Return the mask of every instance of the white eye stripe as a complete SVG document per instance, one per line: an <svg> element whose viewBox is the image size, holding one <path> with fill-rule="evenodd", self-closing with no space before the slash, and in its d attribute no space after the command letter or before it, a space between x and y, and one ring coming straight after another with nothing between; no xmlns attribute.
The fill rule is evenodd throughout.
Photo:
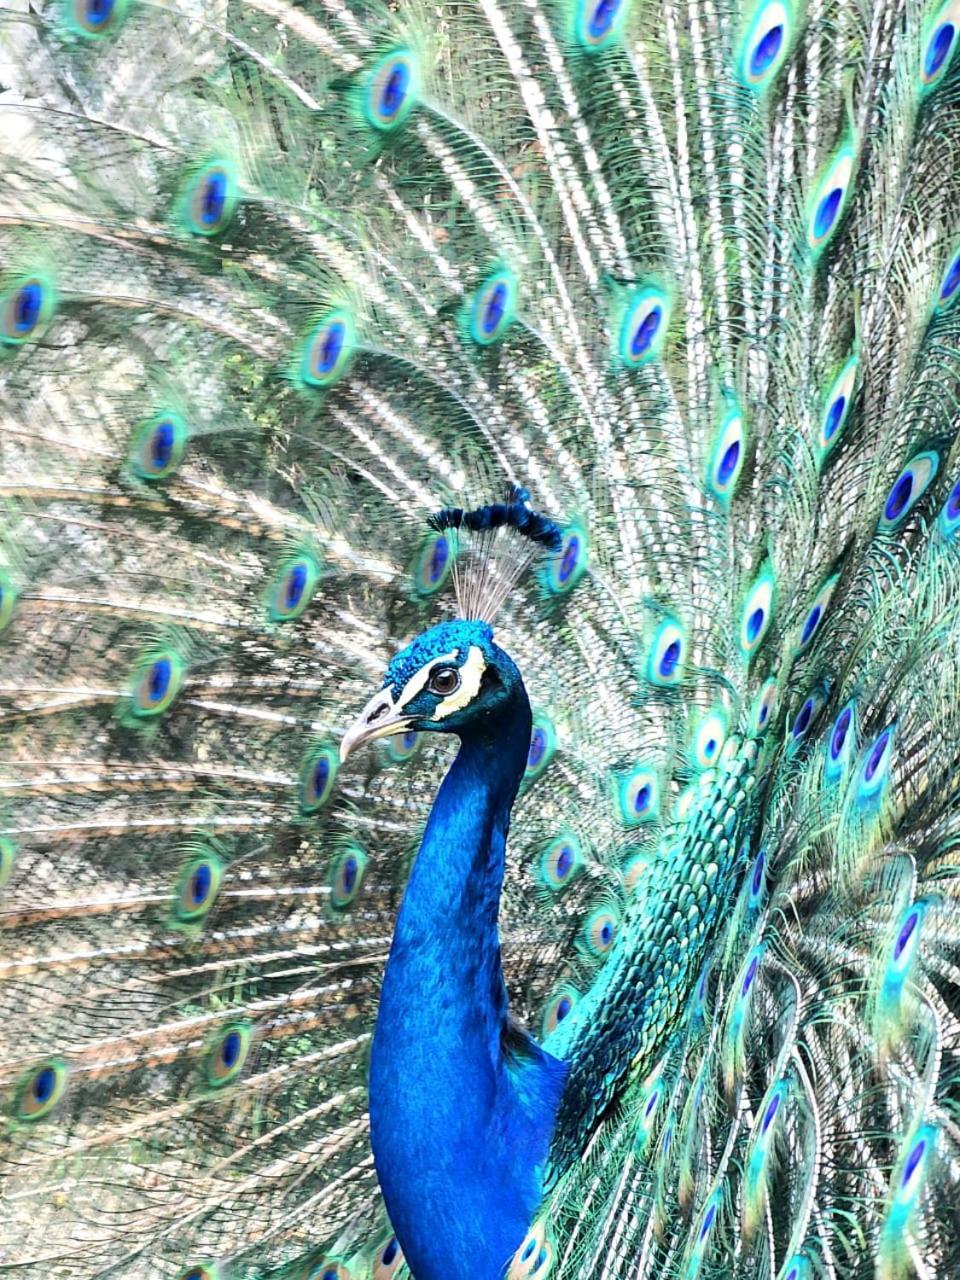
<svg viewBox="0 0 960 1280"><path fill-rule="evenodd" d="M478 646L471 646L466 661L459 670L461 680L460 687L438 704L433 714L433 719L438 720L444 718L468 705L478 693L486 665L482 652Z"/></svg>
<svg viewBox="0 0 960 1280"><path fill-rule="evenodd" d="M459 654L458 650L437 657L420 669L408 680L394 706L395 711L400 710L416 696L426 685L433 670L440 665L455 664Z"/></svg>

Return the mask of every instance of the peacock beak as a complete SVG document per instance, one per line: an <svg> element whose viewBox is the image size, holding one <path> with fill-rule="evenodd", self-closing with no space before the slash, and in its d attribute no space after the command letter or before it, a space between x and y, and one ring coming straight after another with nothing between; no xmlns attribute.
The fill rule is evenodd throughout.
<svg viewBox="0 0 960 1280"><path fill-rule="evenodd" d="M393 699L388 690L380 690L368 703L359 717L347 731L341 741L340 748L340 762L344 762L349 756L361 746L376 739L401 733L407 730L412 723L413 717L404 714L395 707Z"/></svg>

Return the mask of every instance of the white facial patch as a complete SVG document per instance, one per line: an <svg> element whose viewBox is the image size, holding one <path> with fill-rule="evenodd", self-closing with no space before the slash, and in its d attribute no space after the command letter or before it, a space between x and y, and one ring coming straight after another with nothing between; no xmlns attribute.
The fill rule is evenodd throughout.
<svg viewBox="0 0 960 1280"><path fill-rule="evenodd" d="M459 688L439 703L433 714L433 719L440 720L467 706L477 695L486 666L483 654L479 647L471 645L466 662L459 668L461 682Z"/></svg>
<svg viewBox="0 0 960 1280"><path fill-rule="evenodd" d="M425 686L433 670L437 667L443 665L455 664L459 654L457 650L432 660L413 674L402 690L393 708L395 712L399 711L417 695Z"/></svg>

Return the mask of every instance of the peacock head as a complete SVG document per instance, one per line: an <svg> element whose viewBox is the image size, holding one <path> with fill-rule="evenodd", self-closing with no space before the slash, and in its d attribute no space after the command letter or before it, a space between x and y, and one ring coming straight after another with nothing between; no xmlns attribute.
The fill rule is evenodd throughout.
<svg viewBox="0 0 960 1280"><path fill-rule="evenodd" d="M433 731L469 736L496 735L505 715L529 714L529 706L520 673L510 657L494 643L493 630L487 622L458 619L441 623L420 634L391 660L381 689L369 702L341 741L341 761L362 745L376 739L408 732Z"/></svg>

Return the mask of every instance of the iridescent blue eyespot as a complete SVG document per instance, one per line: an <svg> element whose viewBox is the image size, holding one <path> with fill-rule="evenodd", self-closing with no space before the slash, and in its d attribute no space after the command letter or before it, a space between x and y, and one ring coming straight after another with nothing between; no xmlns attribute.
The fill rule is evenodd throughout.
<svg viewBox="0 0 960 1280"><path fill-rule="evenodd" d="M178 468L186 447L188 435L186 424L180 415L172 411L163 411L141 427L134 438L131 459L132 469L139 478L149 481L157 481L167 478Z"/></svg>
<svg viewBox="0 0 960 1280"><path fill-rule="evenodd" d="M960 0L946 0L927 28L920 71L921 90L926 93L942 80L946 74L955 56L958 44L958 31L960 27Z"/></svg>
<svg viewBox="0 0 960 1280"><path fill-rule="evenodd" d="M960 247L954 252L947 264L938 290L936 308L938 312L942 313L952 306L960 296Z"/></svg>
<svg viewBox="0 0 960 1280"><path fill-rule="evenodd" d="M851 147L846 145L841 147L822 178L811 201L807 227L808 244L816 254L825 247L839 226L848 198L852 179L855 156Z"/></svg>
<svg viewBox="0 0 960 1280"><path fill-rule="evenodd" d="M886 959L879 999L880 1012L895 1012L899 1005L904 986L913 969L917 957L922 936L922 927L928 904L921 900L909 904L900 914L894 926L890 941L886 942Z"/></svg>
<svg viewBox="0 0 960 1280"><path fill-rule="evenodd" d="M894 726L890 725L866 749L858 780L857 798L860 801L875 800L881 795L888 781L895 737Z"/></svg>
<svg viewBox="0 0 960 1280"><path fill-rule="evenodd" d="M855 701L849 701L839 713L830 731L828 742L826 764L826 777L831 782L836 782L845 774L857 745L856 706Z"/></svg>
<svg viewBox="0 0 960 1280"><path fill-rule="evenodd" d="M764 732L770 723L775 711L778 693L778 685L776 680L771 677L764 681L757 693L753 705L751 716L751 727L753 734L758 735Z"/></svg>
<svg viewBox="0 0 960 1280"><path fill-rule="evenodd" d="M802 622L795 654L800 654L810 646L819 630L839 581L839 574L832 574L823 582L814 598L808 606Z"/></svg>
<svg viewBox="0 0 960 1280"><path fill-rule="evenodd" d="M469 306L466 330L471 340L482 346L489 346L503 337L515 317L518 294L518 277L507 268L500 268L488 276L477 289Z"/></svg>
<svg viewBox="0 0 960 1280"><path fill-rule="evenodd" d="M592 52L608 47L621 35L631 0L577 0L574 19L574 30L577 41L584 50Z"/></svg>
<svg viewBox="0 0 960 1280"><path fill-rule="evenodd" d="M656 686L667 688L680 684L684 676L687 643L685 630L676 619L667 619L659 625L654 635L647 663L647 678Z"/></svg>
<svg viewBox="0 0 960 1280"><path fill-rule="evenodd" d="M299 376L303 384L312 389L324 389L338 381L346 371L356 350L356 333L354 317L346 308L339 308L325 314L310 332L302 345L299 362Z"/></svg>
<svg viewBox="0 0 960 1280"><path fill-rule="evenodd" d="M802 704L794 720L791 730L793 738L798 741L803 738L809 728L815 713L817 704L814 696L809 696Z"/></svg>
<svg viewBox="0 0 960 1280"><path fill-rule="evenodd" d="M638 367L657 357L662 349L666 336L670 315L670 299L664 291L649 284L634 294L626 307L620 329L619 348L621 360L629 367Z"/></svg>
<svg viewBox="0 0 960 1280"><path fill-rule="evenodd" d="M391 1236L378 1250L374 1260L372 1280L391 1280L403 1265L404 1259L399 1243L395 1236Z"/></svg>
<svg viewBox="0 0 960 1280"><path fill-rule="evenodd" d="M366 853L358 846L352 845L342 851L333 862L330 875L330 901L333 908L341 910L352 904L360 892L365 874L367 862Z"/></svg>
<svg viewBox="0 0 960 1280"><path fill-rule="evenodd" d="M765 565L758 574L745 596L741 608L741 616L739 640L741 650L745 658L749 659L758 649L772 622L775 602L775 582L772 569L769 565Z"/></svg>
<svg viewBox="0 0 960 1280"><path fill-rule="evenodd" d="M397 49L388 54L377 63L367 77L363 93L363 112L367 123L380 132L391 132L403 123L418 100L420 89L420 73L418 60L409 49Z"/></svg>
<svg viewBox="0 0 960 1280"><path fill-rule="evenodd" d="M10 347L16 347L39 337L48 325L55 307L55 297L52 282L40 275L21 278L0 295L0 344Z"/></svg>
<svg viewBox="0 0 960 1280"><path fill-rule="evenodd" d="M780 1106L782 1099L780 1093L775 1093L771 1099L765 1112L763 1117L761 1130L764 1134L768 1130Z"/></svg>
<svg viewBox="0 0 960 1280"><path fill-rule="evenodd" d="M52 1058L30 1068L22 1077L14 1095L14 1114L17 1119L28 1122L34 1122L48 1116L62 1098L66 1088L69 1072L67 1062L60 1058Z"/></svg>
<svg viewBox="0 0 960 1280"><path fill-rule="evenodd" d="M549 590L555 594L564 594L570 591L582 577L587 567L589 546L586 532L580 525L572 525L562 531L560 550L547 561L546 580Z"/></svg>
<svg viewBox="0 0 960 1280"><path fill-rule="evenodd" d="M620 921L618 913L611 907L602 907L594 910L588 917L584 925L582 937L587 951L595 958L599 958L607 954L612 947L616 938Z"/></svg>
<svg viewBox="0 0 960 1280"><path fill-rule="evenodd" d="M196 172L188 184L183 204L183 212L187 228L195 234L208 237L221 233L231 222L236 208L238 196L238 186L235 169L231 162L219 158Z"/></svg>
<svg viewBox="0 0 960 1280"><path fill-rule="evenodd" d="M77 35L90 39L102 37L115 31L120 24L127 7L127 0L64 0L63 7L65 22L70 31Z"/></svg>
<svg viewBox="0 0 960 1280"><path fill-rule="evenodd" d="M960 528L960 478L954 484L941 510L939 518L939 525L942 535L949 540L955 538Z"/></svg>
<svg viewBox="0 0 960 1280"><path fill-rule="evenodd" d="M558 990L551 998L545 1007L542 1024L544 1037L548 1036L563 1021L567 1018L580 999L580 994L573 986L565 985Z"/></svg>
<svg viewBox="0 0 960 1280"><path fill-rule="evenodd" d="M583 858L579 842L572 834L567 833L553 840L546 847L540 859L540 881L548 888L554 891L562 890L573 881L583 865Z"/></svg>
<svg viewBox="0 0 960 1280"><path fill-rule="evenodd" d="M431 596L443 586L451 572L455 550L455 545L450 535L445 532L430 535L421 546L413 571L413 579L414 589L417 595L424 598Z"/></svg>
<svg viewBox="0 0 960 1280"><path fill-rule="evenodd" d="M524 780L529 782L540 776L548 766L556 751L556 732L552 721L542 711L534 715Z"/></svg>
<svg viewBox="0 0 960 1280"><path fill-rule="evenodd" d="M223 874L223 864L220 858L211 851L204 850L190 857L180 873L176 889L174 911L177 920L186 924L195 924L207 916L215 903Z"/></svg>
<svg viewBox="0 0 960 1280"><path fill-rule="evenodd" d="M404 733L392 736L386 742L388 756L394 762L399 763L404 762L416 754L421 744L421 735L415 731L409 730Z"/></svg>
<svg viewBox="0 0 960 1280"><path fill-rule="evenodd" d="M137 718L147 718L159 715L168 710L180 691L186 668L179 654L172 650L156 652L141 660L134 672L131 696L131 712Z"/></svg>
<svg viewBox="0 0 960 1280"><path fill-rule="evenodd" d="M638 765L620 780L617 793L619 814L622 822L629 826L655 821L659 813L659 777L655 770L645 765Z"/></svg>
<svg viewBox="0 0 960 1280"><path fill-rule="evenodd" d="M283 562L275 573L267 595L268 615L272 621L281 623L293 621L301 617L312 600L320 579L320 564L312 554L305 552Z"/></svg>
<svg viewBox="0 0 960 1280"><path fill-rule="evenodd" d="M854 353L838 373L828 393L824 405L817 443L817 463L821 468L840 438L849 419L856 388L856 378L860 365L860 357Z"/></svg>
<svg viewBox="0 0 960 1280"><path fill-rule="evenodd" d="M309 749L301 766L299 781L299 802L301 813L305 815L312 815L324 807L332 795L336 780L339 764L339 754L332 744L322 744Z"/></svg>
<svg viewBox="0 0 960 1280"><path fill-rule="evenodd" d="M939 455L933 451L924 451L914 456L902 470L889 491L878 526L881 531L892 530L902 523L920 500L938 473L940 462Z"/></svg>
<svg viewBox="0 0 960 1280"><path fill-rule="evenodd" d="M741 45L739 60L740 77L745 84L754 90L761 91L769 87L788 54L793 35L794 19L792 7L783 0L762 0L754 12Z"/></svg>
<svg viewBox="0 0 960 1280"><path fill-rule="evenodd" d="M237 1021L222 1028L215 1037L207 1054L206 1067L206 1075L208 1084L215 1088L221 1088L237 1079L241 1072L248 1056L252 1041L252 1027L247 1021Z"/></svg>
<svg viewBox="0 0 960 1280"><path fill-rule="evenodd" d="M317 1265L310 1268L303 1276L303 1280L355 1280L353 1273L345 1265L334 1260L327 1258Z"/></svg>
<svg viewBox="0 0 960 1280"><path fill-rule="evenodd" d="M706 483L708 491L724 506L728 505L736 489L744 463L746 447L746 438L744 421L741 411L737 408L730 411L722 424L713 446L707 470Z"/></svg>
<svg viewBox="0 0 960 1280"><path fill-rule="evenodd" d="M176 1280L222 1280L219 1267L213 1262L199 1264L192 1264L185 1270L179 1273Z"/></svg>

